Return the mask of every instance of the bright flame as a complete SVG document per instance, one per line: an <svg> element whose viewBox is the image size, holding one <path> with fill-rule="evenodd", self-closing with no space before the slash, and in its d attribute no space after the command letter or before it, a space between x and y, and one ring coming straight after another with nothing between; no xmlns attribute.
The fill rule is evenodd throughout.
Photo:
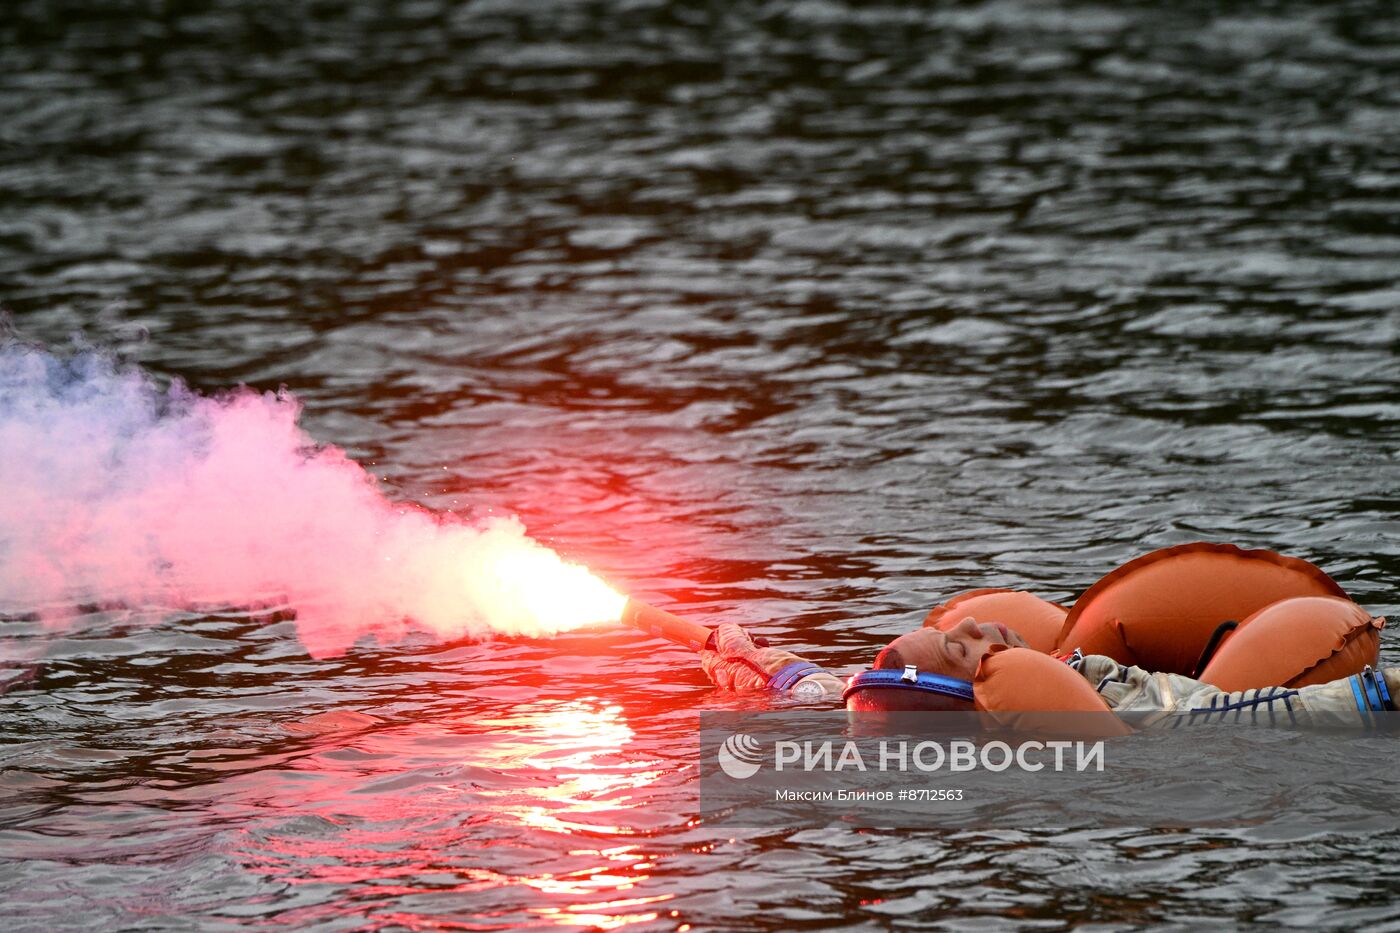
<svg viewBox="0 0 1400 933"><path fill-rule="evenodd" d="M573 630L584 626L620 620L627 598L583 566L565 561L549 549L537 545L503 550L497 553L486 569L493 578L494 586L489 597L514 611L507 614L522 617L521 630L527 634L547 634Z"/></svg>

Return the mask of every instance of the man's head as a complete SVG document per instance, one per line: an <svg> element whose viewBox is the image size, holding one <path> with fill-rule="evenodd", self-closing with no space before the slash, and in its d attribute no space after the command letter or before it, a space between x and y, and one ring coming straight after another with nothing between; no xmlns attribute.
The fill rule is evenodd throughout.
<svg viewBox="0 0 1400 933"><path fill-rule="evenodd" d="M999 623L979 623L971 618L966 618L946 631L923 628L896 638L879 653L874 663L874 670L904 671L912 667L920 674L931 674L966 682L974 678L981 660L994 646L1025 647L1026 643L1018 634ZM918 688L902 682L848 692L847 704L850 709L875 710L911 710L960 711L974 708L970 700L953 693Z"/></svg>
<svg viewBox="0 0 1400 933"><path fill-rule="evenodd" d="M1026 643L1018 634L1000 623L980 623L969 616L945 631L929 628L922 628L894 639L878 654L874 665L875 669L902 669L912 664L920 671L968 680L973 679L983 656L995 645L1026 647Z"/></svg>

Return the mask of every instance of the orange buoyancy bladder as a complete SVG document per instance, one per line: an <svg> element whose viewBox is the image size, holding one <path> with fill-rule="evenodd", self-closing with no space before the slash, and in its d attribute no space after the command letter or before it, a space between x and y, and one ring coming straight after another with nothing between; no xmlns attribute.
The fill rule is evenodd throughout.
<svg viewBox="0 0 1400 933"><path fill-rule="evenodd" d="M1375 618L1350 600L1333 597L1296 597L1277 601L1251 614L1224 642L1201 674L1201 680L1229 692L1273 686L1296 687L1325 683L1358 673L1368 664L1376 664L1384 618Z"/></svg>
<svg viewBox="0 0 1400 933"><path fill-rule="evenodd" d="M1076 729L1100 735L1126 734L1132 730L1120 721L1105 701L1082 676L1063 662L1032 649L996 646L982 658L973 683L974 701L977 709L991 714L1005 725L1031 729L1054 728L1054 717L1028 717L1024 714L1077 713L1095 713L1103 715L1092 717L1079 717L1073 721Z"/></svg>
<svg viewBox="0 0 1400 933"><path fill-rule="evenodd" d="M1055 646L1067 613L1066 608L1023 591L993 588L972 590L958 595L930 610L922 625L946 631L970 616L980 623L1001 623L1016 632L1035 650L1049 653Z"/></svg>
<svg viewBox="0 0 1400 933"><path fill-rule="evenodd" d="M1108 655L1118 661L1156 671L1191 675L1211 635L1223 621L1242 621L1260 609L1283 598L1309 596L1347 597L1344 591L1320 569L1305 561L1264 550L1244 550L1232 545L1200 542L1161 549L1122 565L1099 580L1076 601L1067 614L1057 644L1058 650Z"/></svg>

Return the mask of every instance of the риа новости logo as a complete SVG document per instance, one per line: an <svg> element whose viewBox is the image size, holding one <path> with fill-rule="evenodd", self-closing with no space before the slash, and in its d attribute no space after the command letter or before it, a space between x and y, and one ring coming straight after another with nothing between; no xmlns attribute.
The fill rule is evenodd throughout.
<svg viewBox="0 0 1400 933"><path fill-rule="evenodd" d="M759 742L751 736L743 733L737 733L732 735L723 742L716 753L719 765L726 775L735 779L746 779L757 773L761 766L761 747Z"/></svg>

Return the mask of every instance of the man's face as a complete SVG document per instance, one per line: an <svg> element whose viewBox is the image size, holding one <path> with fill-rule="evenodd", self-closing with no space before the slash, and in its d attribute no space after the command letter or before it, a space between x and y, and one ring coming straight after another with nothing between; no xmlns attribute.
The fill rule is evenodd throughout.
<svg viewBox="0 0 1400 933"><path fill-rule="evenodd" d="M924 628L897 638L884 648L876 660L875 667L881 669L901 669L911 664L921 671L972 680L983 656L994 646L1027 647L1027 643L1016 633L1000 623L978 623L969 616L945 632Z"/></svg>

